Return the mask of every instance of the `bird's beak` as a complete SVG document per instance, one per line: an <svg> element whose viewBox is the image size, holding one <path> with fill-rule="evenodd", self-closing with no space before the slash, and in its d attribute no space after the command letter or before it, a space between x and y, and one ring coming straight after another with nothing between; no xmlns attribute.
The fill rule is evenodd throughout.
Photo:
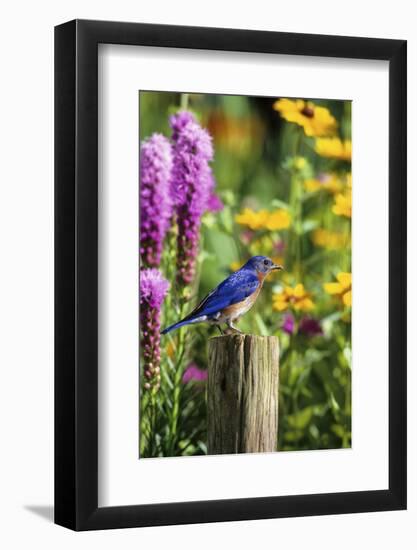
<svg viewBox="0 0 417 550"><path fill-rule="evenodd" d="M282 265L274 264L271 268L271 270L284 270L284 267Z"/></svg>

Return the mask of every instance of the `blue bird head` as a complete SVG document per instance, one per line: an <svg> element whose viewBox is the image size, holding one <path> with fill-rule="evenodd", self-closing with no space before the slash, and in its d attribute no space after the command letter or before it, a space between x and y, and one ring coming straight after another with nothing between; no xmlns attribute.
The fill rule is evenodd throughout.
<svg viewBox="0 0 417 550"><path fill-rule="evenodd" d="M255 256L248 260L243 267L255 270L258 273L265 274L265 275L274 270L282 270L283 267L274 263L271 259L265 256Z"/></svg>

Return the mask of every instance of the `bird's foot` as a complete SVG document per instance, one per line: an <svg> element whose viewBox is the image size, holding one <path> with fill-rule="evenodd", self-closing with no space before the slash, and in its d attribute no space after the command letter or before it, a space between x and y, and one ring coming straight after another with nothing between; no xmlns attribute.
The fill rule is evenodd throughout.
<svg viewBox="0 0 417 550"><path fill-rule="evenodd" d="M226 330L227 330L226 334L243 334L243 332L236 327L231 324L230 324Z"/></svg>

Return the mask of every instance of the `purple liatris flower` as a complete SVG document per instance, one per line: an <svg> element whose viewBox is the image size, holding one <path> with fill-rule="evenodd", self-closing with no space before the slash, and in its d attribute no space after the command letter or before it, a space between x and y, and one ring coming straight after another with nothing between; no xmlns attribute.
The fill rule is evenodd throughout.
<svg viewBox="0 0 417 550"><path fill-rule="evenodd" d="M210 174L208 178L207 185L207 199L206 210L213 213L216 213L224 209L224 205L220 198L214 191L216 186L216 182L210 168Z"/></svg>
<svg viewBox="0 0 417 550"><path fill-rule="evenodd" d="M196 119L192 113L188 111L181 111L170 117L170 124L172 131L172 140L177 141L181 132L188 124L192 123L196 123Z"/></svg>
<svg viewBox="0 0 417 550"><path fill-rule="evenodd" d="M311 317L304 316L300 321L299 325L298 332L310 337L323 334L323 331L319 321Z"/></svg>
<svg viewBox="0 0 417 550"><path fill-rule="evenodd" d="M281 327L283 331L290 335L294 334L295 325L295 321L294 317L291 313L287 313L284 317L282 327Z"/></svg>
<svg viewBox="0 0 417 550"><path fill-rule="evenodd" d="M170 118L170 124L172 129L173 149L173 161L171 185L171 196L173 200L177 217L178 230L177 281L181 284L187 285L193 280L195 273L195 265L198 252L201 218L209 206L209 200L212 195L215 183L209 163L213 157L213 150L211 137L208 132L199 125L193 115L186 111L177 113Z"/></svg>
<svg viewBox="0 0 417 550"><path fill-rule="evenodd" d="M206 381L208 375L207 370L201 369L194 363L190 363L184 372L182 379L182 383L187 383L191 381Z"/></svg>
<svg viewBox="0 0 417 550"><path fill-rule="evenodd" d="M170 183L172 164L172 148L167 138L159 134L154 134L141 144L140 159L140 253L143 265L156 268L160 264L163 242L168 229L172 213L172 203L170 193Z"/></svg>
<svg viewBox="0 0 417 550"><path fill-rule="evenodd" d="M215 213L216 213L224 209L224 205L220 198L217 194L213 193L208 198L207 208L210 212Z"/></svg>
<svg viewBox="0 0 417 550"><path fill-rule="evenodd" d="M160 383L160 312L162 304L170 285L158 269L154 268L140 270L140 322L142 334L141 345L144 362L145 389L151 389L158 390Z"/></svg>

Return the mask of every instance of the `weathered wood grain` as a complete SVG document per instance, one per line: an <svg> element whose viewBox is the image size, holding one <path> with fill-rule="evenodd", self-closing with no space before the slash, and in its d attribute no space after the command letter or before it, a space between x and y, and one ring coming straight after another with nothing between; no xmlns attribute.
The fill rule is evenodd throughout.
<svg viewBox="0 0 417 550"><path fill-rule="evenodd" d="M210 338L208 349L208 380L207 391L208 413L208 454L222 454L268 452L277 451L278 417L279 355L279 338L272 337L238 334Z"/></svg>

